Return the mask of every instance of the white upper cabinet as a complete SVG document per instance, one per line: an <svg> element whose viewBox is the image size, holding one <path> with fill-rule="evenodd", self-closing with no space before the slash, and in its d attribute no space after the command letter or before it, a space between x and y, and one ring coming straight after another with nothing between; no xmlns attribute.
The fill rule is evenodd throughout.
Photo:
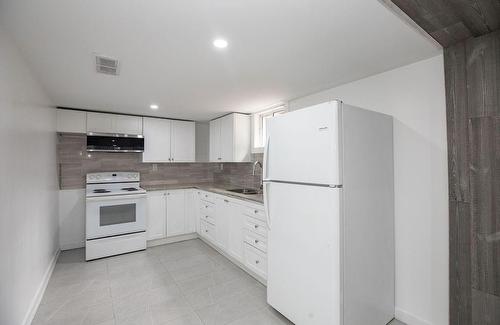
<svg viewBox="0 0 500 325"><path fill-rule="evenodd" d="M143 162L195 162L195 122L179 121L155 118L144 118L144 143Z"/></svg>
<svg viewBox="0 0 500 325"><path fill-rule="evenodd" d="M166 119L148 118L144 118L144 143L143 162L163 162L170 161L171 157L170 153L171 137L171 121Z"/></svg>
<svg viewBox="0 0 500 325"><path fill-rule="evenodd" d="M222 161L221 152L221 119L211 120L209 126L209 161L214 162Z"/></svg>
<svg viewBox="0 0 500 325"><path fill-rule="evenodd" d="M121 134L143 134L143 118L141 117L130 116L120 115L116 115L113 120L115 132Z"/></svg>
<svg viewBox="0 0 500 325"><path fill-rule="evenodd" d="M114 114L99 113L89 112L87 115L87 132L104 133L114 133L134 135L143 135L142 121L142 117L130 116Z"/></svg>
<svg viewBox="0 0 500 325"><path fill-rule="evenodd" d="M86 133L86 112L82 111L63 109L57 109L57 132L80 133Z"/></svg>
<svg viewBox="0 0 500 325"><path fill-rule="evenodd" d="M171 155L172 161L177 162L195 162L195 122L180 121L172 120L171 147Z"/></svg>
<svg viewBox="0 0 500 325"><path fill-rule="evenodd" d="M210 122L210 162L246 162L250 161L251 143L251 116L237 113L233 113L217 119Z"/></svg>

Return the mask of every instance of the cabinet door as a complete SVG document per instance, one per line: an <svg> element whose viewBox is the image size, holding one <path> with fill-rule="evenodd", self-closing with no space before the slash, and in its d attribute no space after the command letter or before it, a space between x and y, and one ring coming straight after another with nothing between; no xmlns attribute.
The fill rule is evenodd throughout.
<svg viewBox="0 0 500 325"><path fill-rule="evenodd" d="M229 220L231 213L231 208L230 203L227 199L217 198L216 203L216 242L219 247L227 251L229 236Z"/></svg>
<svg viewBox="0 0 500 325"><path fill-rule="evenodd" d="M186 222L186 230L185 228L186 233L192 233L197 232L197 228L196 224L198 219L198 209L199 211L197 200L198 202L198 193L193 189L185 190L185 200Z"/></svg>
<svg viewBox="0 0 500 325"><path fill-rule="evenodd" d="M230 162L234 161L234 144L233 142L234 138L233 129L234 115L230 114L219 119L220 121L220 157L223 162Z"/></svg>
<svg viewBox="0 0 500 325"><path fill-rule="evenodd" d="M143 125L142 117L131 116L119 115L115 115L113 119L113 132L121 134L139 135L143 135Z"/></svg>
<svg viewBox="0 0 500 325"><path fill-rule="evenodd" d="M243 207L233 203L229 202L228 204L229 234L228 246L229 254L240 262L244 263L244 237L245 219L246 217L243 210Z"/></svg>
<svg viewBox="0 0 500 325"><path fill-rule="evenodd" d="M185 195L184 190L176 190L174 191L167 191L167 198L166 202L167 208L167 237L172 236L180 235L186 233L186 226L185 199Z"/></svg>
<svg viewBox="0 0 500 325"><path fill-rule="evenodd" d="M87 132L106 133L113 133L113 123L114 115L112 114L96 113L89 112L87 115Z"/></svg>
<svg viewBox="0 0 500 325"><path fill-rule="evenodd" d="M171 157L170 153L171 133L171 121L166 119L144 118L144 143L143 162L168 162Z"/></svg>
<svg viewBox="0 0 500 325"><path fill-rule="evenodd" d="M161 191L155 191L147 193L147 239L150 240L162 238L166 237L166 205L165 192Z"/></svg>
<svg viewBox="0 0 500 325"><path fill-rule="evenodd" d="M172 161L177 162L195 162L195 122L177 121L172 121L171 155Z"/></svg>
<svg viewBox="0 0 500 325"><path fill-rule="evenodd" d="M211 162L217 162L221 161L221 125L220 119L210 121L210 127L209 125L210 131L209 138L209 158Z"/></svg>
<svg viewBox="0 0 500 325"><path fill-rule="evenodd" d="M82 111L71 110L61 109L57 109L57 132L83 133L87 133L86 126L86 113Z"/></svg>

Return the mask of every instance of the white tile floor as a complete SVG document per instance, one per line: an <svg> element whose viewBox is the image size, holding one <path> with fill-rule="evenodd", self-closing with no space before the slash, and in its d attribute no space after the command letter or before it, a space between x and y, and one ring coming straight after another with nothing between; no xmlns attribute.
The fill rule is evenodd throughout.
<svg viewBox="0 0 500 325"><path fill-rule="evenodd" d="M85 263L83 249L62 252L32 325L113 325L164 325L221 324L243 325L248 324L255 325L292 324L266 304L266 288L200 240L192 240L150 248L144 251Z"/></svg>

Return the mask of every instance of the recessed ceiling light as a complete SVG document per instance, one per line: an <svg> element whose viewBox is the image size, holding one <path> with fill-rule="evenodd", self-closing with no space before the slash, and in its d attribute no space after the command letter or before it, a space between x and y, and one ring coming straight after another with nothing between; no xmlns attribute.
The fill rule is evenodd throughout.
<svg viewBox="0 0 500 325"><path fill-rule="evenodd" d="M225 48L229 45L228 44L227 40L223 39L216 39L213 41L213 45L217 48Z"/></svg>
<svg viewBox="0 0 500 325"><path fill-rule="evenodd" d="M160 107L156 104L151 104L150 107L151 109L156 110Z"/></svg>

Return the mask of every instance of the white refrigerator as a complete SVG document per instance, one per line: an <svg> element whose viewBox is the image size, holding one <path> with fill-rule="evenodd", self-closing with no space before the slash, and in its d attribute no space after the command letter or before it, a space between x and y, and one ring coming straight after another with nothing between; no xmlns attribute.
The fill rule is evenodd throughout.
<svg viewBox="0 0 500 325"><path fill-rule="evenodd" d="M264 201L269 229L268 238L268 263L267 296L268 303L297 325L376 325L389 323L394 317L394 237L393 122L390 116L350 106L338 101L332 101L275 117L269 120L264 155Z"/></svg>

